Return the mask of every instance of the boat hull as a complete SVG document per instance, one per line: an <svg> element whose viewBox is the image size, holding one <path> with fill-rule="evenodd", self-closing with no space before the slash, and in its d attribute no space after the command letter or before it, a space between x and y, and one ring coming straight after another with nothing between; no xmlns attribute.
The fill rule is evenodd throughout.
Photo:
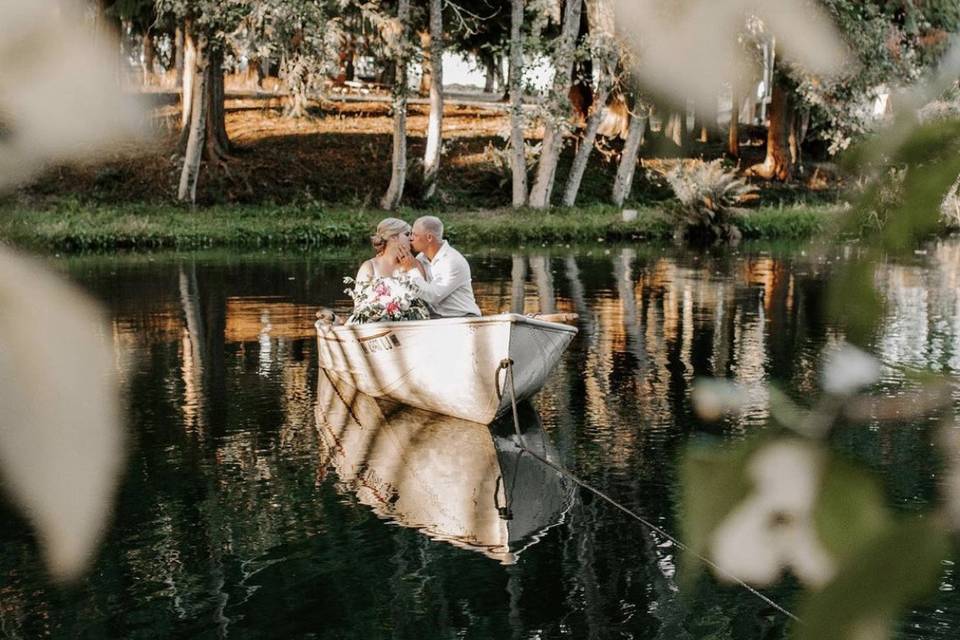
<svg viewBox="0 0 960 640"><path fill-rule="evenodd" d="M389 399L416 407L485 424L511 409L505 360L512 361L516 400L530 397L538 391L576 333L575 327L514 314L503 314L478 318L453 318L406 322L389 322L358 325L335 325L317 322L319 366L367 395Z"/></svg>

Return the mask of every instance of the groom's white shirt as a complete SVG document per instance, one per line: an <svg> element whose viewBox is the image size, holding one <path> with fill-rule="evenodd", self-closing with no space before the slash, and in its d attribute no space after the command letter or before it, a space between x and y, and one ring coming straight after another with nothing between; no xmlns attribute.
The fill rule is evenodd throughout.
<svg viewBox="0 0 960 640"><path fill-rule="evenodd" d="M471 274L469 264L462 254L445 241L431 261L421 252L417 257L429 275L429 282L415 269L410 272L420 296L428 305L433 314L442 317L460 317L472 315L480 316L481 312L475 301L472 288Z"/></svg>

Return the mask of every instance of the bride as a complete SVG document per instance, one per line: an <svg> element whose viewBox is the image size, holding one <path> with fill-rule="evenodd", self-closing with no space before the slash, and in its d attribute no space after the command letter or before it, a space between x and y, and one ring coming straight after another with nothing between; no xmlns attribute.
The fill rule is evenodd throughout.
<svg viewBox="0 0 960 640"><path fill-rule="evenodd" d="M400 266L400 256L411 254L411 227L404 221L394 218L386 218L380 222L371 240L376 255L362 263L355 280L345 279L346 283L353 283L353 288L345 291L353 299L354 308L346 324L360 324L372 322L411 320L424 320L430 317L429 308L412 285L410 275L416 271L426 280L427 275L424 265L417 261L409 271Z"/></svg>
<svg viewBox="0 0 960 640"><path fill-rule="evenodd" d="M411 250L410 238L412 231L411 226L402 220L395 218L386 218L379 223L375 233L370 239L376 255L363 263L360 267L356 279L357 284L385 277L396 277L407 273L399 266L399 258L401 246L409 254ZM426 278L425 268L418 260L416 269Z"/></svg>

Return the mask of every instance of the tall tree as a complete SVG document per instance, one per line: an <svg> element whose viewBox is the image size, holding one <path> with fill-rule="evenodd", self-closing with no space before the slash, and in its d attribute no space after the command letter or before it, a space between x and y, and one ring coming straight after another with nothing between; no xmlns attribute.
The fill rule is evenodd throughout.
<svg viewBox="0 0 960 640"><path fill-rule="evenodd" d="M544 136L535 181L531 189L528 205L538 209L549 208L557 166L564 142L564 129L570 115L570 101L569 96L576 45L576 38L579 30L582 5L582 0L566 0L561 34L556 44L553 57L553 69L554 75L544 119Z"/></svg>
<svg viewBox="0 0 960 640"><path fill-rule="evenodd" d="M430 105L423 165L423 199L428 200L434 197L440 168L442 143L442 127L444 104L442 67L444 47L443 0L429 0L429 47L427 55L429 61L430 93Z"/></svg>
<svg viewBox="0 0 960 640"><path fill-rule="evenodd" d="M648 109L641 104L639 99L635 98L633 108L630 114L630 122L614 182L611 199L616 206L622 206L625 200L631 194L635 172L638 162L639 148L643 144L648 120Z"/></svg>
<svg viewBox="0 0 960 640"><path fill-rule="evenodd" d="M156 8L159 15L170 18L183 25L185 42L189 42L194 54L194 62L184 69L184 82L190 81L190 91L184 89L184 111L189 104L190 113L181 137L181 147L185 153L178 190L178 200L195 202L197 185L202 160L221 162L228 160L231 147L225 124L223 63L230 35L249 12L252 5L246 0L231 0L223 3L212 0L157 0ZM185 100L189 93L189 103Z"/></svg>
<svg viewBox="0 0 960 640"><path fill-rule="evenodd" d="M614 84L615 74L614 59L609 59L601 62L600 76L594 96L594 101L587 120L586 126L572 164L563 195L563 205L570 207L575 205L580 186L603 119L605 106Z"/></svg>
<svg viewBox="0 0 960 640"><path fill-rule="evenodd" d="M398 0L396 19L385 25L386 36L394 55L395 73L392 104L394 123L391 180L386 193L381 200L381 207L386 210L393 210L398 207L402 197L406 179L407 158L406 147L406 117L408 89L408 66L410 55L410 0Z"/></svg>
<svg viewBox="0 0 960 640"><path fill-rule="evenodd" d="M510 129L512 183L512 206L517 209L527 204L527 171L525 147L523 101L524 44L523 40L524 0L511 0L510 54L509 59Z"/></svg>
<svg viewBox="0 0 960 640"><path fill-rule="evenodd" d="M283 112L286 117L298 118L307 117L311 93L323 89L324 81L328 74L335 74L339 69L340 50L343 33L343 18L339 13L342 7L333 0L263 0L256 3L247 25L242 30L242 36L234 39L234 48L245 50L247 57L253 60L272 59L279 61L279 76L288 97Z"/></svg>

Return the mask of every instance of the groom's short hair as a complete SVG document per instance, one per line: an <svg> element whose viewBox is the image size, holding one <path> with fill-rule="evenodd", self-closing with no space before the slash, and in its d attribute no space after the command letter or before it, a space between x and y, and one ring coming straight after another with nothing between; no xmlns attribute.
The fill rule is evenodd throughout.
<svg viewBox="0 0 960 640"><path fill-rule="evenodd" d="M444 226L441 220L434 216L424 216L417 219L415 223L421 227L424 231L433 235L439 240L443 239Z"/></svg>

